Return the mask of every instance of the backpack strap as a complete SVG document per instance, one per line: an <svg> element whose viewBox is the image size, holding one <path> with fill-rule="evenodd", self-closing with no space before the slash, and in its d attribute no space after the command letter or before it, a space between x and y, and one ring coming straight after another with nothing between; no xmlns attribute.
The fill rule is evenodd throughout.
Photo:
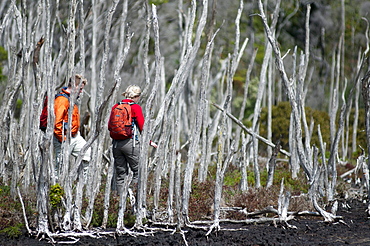
<svg viewBox="0 0 370 246"><path fill-rule="evenodd" d="M130 106L137 103L133 102L123 102L121 101L117 103L117 105L124 104L129 104Z"/></svg>
<svg viewBox="0 0 370 246"><path fill-rule="evenodd" d="M60 96L63 96L69 100L69 95L65 94L67 93L60 92L56 94L55 97L56 98Z"/></svg>

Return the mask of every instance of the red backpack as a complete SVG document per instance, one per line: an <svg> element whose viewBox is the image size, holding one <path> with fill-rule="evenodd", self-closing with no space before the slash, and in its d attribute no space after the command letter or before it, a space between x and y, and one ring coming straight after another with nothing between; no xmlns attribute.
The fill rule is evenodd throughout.
<svg viewBox="0 0 370 246"><path fill-rule="evenodd" d="M135 103L124 102L120 102L116 104L118 104L111 112L108 124L108 129L110 132L110 136L112 139L119 140L127 139L132 137L133 131L133 125L131 111L131 105Z"/></svg>
<svg viewBox="0 0 370 246"><path fill-rule="evenodd" d="M45 132L47 128L47 124L48 112L47 108L48 104L48 98L46 95L44 102L43 109L41 113L40 118L39 129L40 129ZM60 97L58 96L63 96L69 99L69 96L67 94L63 93L59 93L55 95L55 98Z"/></svg>

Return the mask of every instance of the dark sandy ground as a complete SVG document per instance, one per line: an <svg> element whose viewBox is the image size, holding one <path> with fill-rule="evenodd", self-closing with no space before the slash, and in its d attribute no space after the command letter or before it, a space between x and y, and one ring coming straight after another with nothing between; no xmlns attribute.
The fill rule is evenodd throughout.
<svg viewBox="0 0 370 246"><path fill-rule="evenodd" d="M150 236L139 236L135 237L127 235L114 237L108 236L98 239L87 237L80 238L78 242L72 245L108 245L112 246L121 245L187 245L218 245L222 246L243 245L342 245L370 245L370 220L366 214L367 204L356 200L345 201L339 202L337 215L343 216L343 222L327 223L320 217L301 217L294 220L290 220L289 224L297 227L297 229L292 229L281 225L263 224L246 225L241 223L239 224L221 224L222 231L213 232L207 237L206 235L207 231L199 229L182 228L185 232L185 240L180 233L162 232L157 232ZM17 239L9 239L4 236L0 236L0 245L52 245L48 240L40 240L26 236L22 236ZM240 228L243 230L235 231L226 231L227 228L231 229Z"/></svg>

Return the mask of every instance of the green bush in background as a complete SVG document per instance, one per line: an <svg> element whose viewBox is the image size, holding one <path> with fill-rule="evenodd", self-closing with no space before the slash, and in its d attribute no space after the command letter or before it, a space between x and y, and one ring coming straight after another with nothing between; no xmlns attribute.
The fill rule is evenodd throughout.
<svg viewBox="0 0 370 246"><path fill-rule="evenodd" d="M276 143L280 138L281 144L283 149L289 150L289 130L291 107L289 102L281 102L272 107L272 142ZM330 151L330 118L328 113L310 108L306 106L305 111L307 122L309 128L312 121L313 121L314 125L311 137L311 144L320 147L318 131L318 126L319 124L323 141L327 145L325 150ZM354 108L349 115L348 126L344 127L348 130L348 145L351 150L350 153L356 153L360 150L358 146L366 147L365 116L364 109L359 109L359 116L356 143L357 149L352 150L352 141L354 117ZM267 108L263 108L261 112L260 125L260 135L267 138ZM302 133L303 141L306 135L302 126L303 131ZM335 121L339 121L339 111ZM342 137L341 141L343 141Z"/></svg>

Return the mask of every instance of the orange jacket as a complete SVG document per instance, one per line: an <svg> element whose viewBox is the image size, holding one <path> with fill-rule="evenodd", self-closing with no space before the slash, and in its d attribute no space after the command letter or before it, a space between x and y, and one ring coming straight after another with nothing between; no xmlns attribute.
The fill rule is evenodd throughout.
<svg viewBox="0 0 370 246"><path fill-rule="evenodd" d="M64 140L69 127L68 120L69 99L63 96L58 96L55 100L54 105L55 121L54 130L54 134L57 139L61 142ZM78 106L75 104L73 108L72 117L72 129L71 131L72 137L76 135L79 130L80 124L80 118ZM70 96L70 92L69 94L65 89L67 88L63 88L61 93L64 93ZM64 139L62 135L64 130Z"/></svg>

